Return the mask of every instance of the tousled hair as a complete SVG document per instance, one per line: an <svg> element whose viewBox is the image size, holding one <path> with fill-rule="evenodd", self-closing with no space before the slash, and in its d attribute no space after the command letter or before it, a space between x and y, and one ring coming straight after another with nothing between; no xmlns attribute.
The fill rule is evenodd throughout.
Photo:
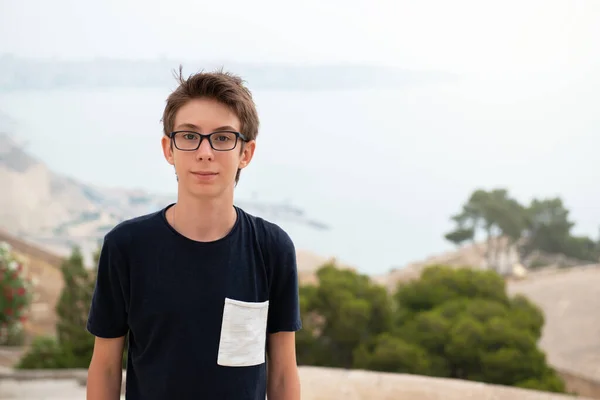
<svg viewBox="0 0 600 400"><path fill-rule="evenodd" d="M255 140L258 134L259 120L255 104L250 91L244 84L243 80L238 76L229 72L225 72L221 69L213 72L199 72L184 78L182 71L182 65L175 77L179 86L168 96L162 118L163 130L164 134L168 136L173 131L176 115L179 109L189 101L198 98L210 98L223 104L235 113L240 122L240 132L249 140ZM237 170L235 180L236 185L239 180L241 170Z"/></svg>

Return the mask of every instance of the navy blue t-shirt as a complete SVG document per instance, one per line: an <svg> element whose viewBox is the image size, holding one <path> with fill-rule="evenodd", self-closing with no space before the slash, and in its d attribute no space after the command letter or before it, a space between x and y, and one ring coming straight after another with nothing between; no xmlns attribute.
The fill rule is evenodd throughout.
<svg viewBox="0 0 600 400"><path fill-rule="evenodd" d="M128 335L128 356L126 394L128 400L163 400L167 399L264 400L266 395L266 356L268 334L283 331L298 331L301 327L298 293L298 280L295 249L289 235L277 225L251 215L236 207L237 221L227 237L211 242L199 242L186 238L171 227L165 216L166 208L157 212L122 222L106 234L100 255L97 279L87 326L88 331L97 337L112 338Z"/></svg>

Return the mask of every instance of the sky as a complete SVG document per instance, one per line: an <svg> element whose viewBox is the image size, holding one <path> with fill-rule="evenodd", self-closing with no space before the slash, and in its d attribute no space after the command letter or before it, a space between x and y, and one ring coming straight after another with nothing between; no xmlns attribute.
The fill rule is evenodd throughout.
<svg viewBox="0 0 600 400"><path fill-rule="evenodd" d="M599 67L600 0L505 0L501 1L429 0L409 1L387 0L308 0L300 2L230 0L226 1L173 0L169 1L113 0L86 2L71 0L0 0L0 51L30 57L55 57L73 59L97 57L152 58L161 56L198 59L315 64L330 63L365 63L469 73L531 73L580 72Z"/></svg>
<svg viewBox="0 0 600 400"><path fill-rule="evenodd" d="M534 197L563 195L575 221L576 233L597 236L600 213L597 190L600 105L600 0L438 1L337 0L292 2L258 1L117 1L87 2L64 0L0 0L0 52L23 57L44 57L75 60L102 57L137 59L163 57L180 61L275 63L302 65L359 63L456 73L457 81L404 90L400 94L381 93L344 99L338 109L330 105L337 101L325 94L319 101L307 101L297 93L291 95L259 93L260 104L275 104L264 117L263 144L277 150L288 145L273 133L290 120L306 131L319 132L318 121L335 118L347 132L367 132L373 127L392 121L389 133L397 144L388 155L375 157L382 174L377 178L363 177L377 191L377 184L391 192L412 191L414 220L428 218L446 222L471 190L479 186L507 186L523 203ZM64 132L78 133L77 119L68 118L69 113L94 120L106 133L127 106L140 99L121 94L118 101L109 93L80 93L75 105L73 94L61 96L17 94L0 96L0 110L46 134L48 126L60 126ZM102 154L72 153L69 159L42 144L62 138L44 138L37 147L43 160L61 171L126 185L130 182L172 182L172 171L161 164L153 167L151 174L114 163L114 169L128 172L117 175L101 170ZM351 179L363 176L360 161L376 153L365 152L365 142L345 149L347 184L339 191L349 190L359 202ZM139 110L131 111L139 120L149 120L147 130L158 129L155 116L164 100L163 92L147 96ZM443 232L433 225L420 227L422 236L413 238L437 249ZM286 153L266 152L273 164L282 165L293 161ZM423 247L405 256L417 259L430 252ZM133 135L129 147L121 141L123 155L136 146ZM421 203L435 200L436 216ZM343 184L329 181L315 172L322 185ZM85 114L100 104L104 114ZM110 141L110 136L99 136L85 140ZM50 100L64 114L46 106ZM244 182L252 183L252 172L248 171ZM361 116L360 122L348 118L348 114ZM412 204L399 196L398 203ZM128 159L115 153L115 160ZM62 141L74 141L68 134ZM315 158L327 160L327 153Z"/></svg>

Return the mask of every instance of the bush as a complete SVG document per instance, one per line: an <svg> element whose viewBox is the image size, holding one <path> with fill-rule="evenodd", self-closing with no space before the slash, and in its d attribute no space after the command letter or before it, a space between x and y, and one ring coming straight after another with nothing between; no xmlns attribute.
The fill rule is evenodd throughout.
<svg viewBox="0 0 600 400"><path fill-rule="evenodd" d="M545 354L536 346L541 336L544 319L542 311L523 296L508 297L503 278L493 271L479 271L467 268L455 269L443 266L431 266L423 272L421 279L399 286L394 296L397 308L403 311L403 318L397 320L396 335L408 342L413 342L424 348L429 356L445 361L445 373L441 374L439 368L435 373L442 376L512 386L534 386L549 391L564 392L564 385L556 373L547 365Z"/></svg>
<svg viewBox="0 0 600 400"><path fill-rule="evenodd" d="M65 284L56 307L58 319L56 326L58 341L65 354L69 354L70 363L69 368L87 368L91 360L94 344L94 337L85 329L94 288L94 276L85 268L82 254L79 248L74 248L70 257L63 262L61 268Z"/></svg>
<svg viewBox="0 0 600 400"><path fill-rule="evenodd" d="M86 324L93 294L95 281L94 274L85 268L82 255L79 248L74 248L70 257L63 262L61 268L65 284L56 307L58 321L56 326L57 338L47 337L39 337L23 357L16 368L31 369L58 368L88 368L92 357L95 339L86 329ZM123 368L126 368L127 358L127 340L123 357ZM99 253L95 253L95 262L98 261Z"/></svg>
<svg viewBox="0 0 600 400"><path fill-rule="evenodd" d="M23 369L50 369L69 368L69 355L65 353L55 338L47 336L41 336L34 339L28 352L24 355L16 366L16 368Z"/></svg>
<svg viewBox="0 0 600 400"><path fill-rule="evenodd" d="M507 294L504 280L497 272L439 266L426 268L419 279L400 285L392 296L387 296L383 288L376 286L366 277L350 271L341 271L328 264L318 271L319 285L300 287L301 306L304 329L298 334L297 348L299 364L347 368L356 368L454 378L557 392L565 392L564 382L547 364L545 355L537 346L544 322L543 312L522 295L511 297Z"/></svg>
<svg viewBox="0 0 600 400"><path fill-rule="evenodd" d="M23 263L16 257L7 243L1 241L0 246L0 345L19 345L23 343L24 339L23 325L22 324L25 320L25 313L31 302L31 297L30 282L25 279L23 275Z"/></svg>

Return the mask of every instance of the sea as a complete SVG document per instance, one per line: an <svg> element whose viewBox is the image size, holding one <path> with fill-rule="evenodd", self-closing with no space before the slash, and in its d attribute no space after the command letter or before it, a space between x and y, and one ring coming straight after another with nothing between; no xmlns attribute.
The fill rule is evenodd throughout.
<svg viewBox="0 0 600 400"><path fill-rule="evenodd" d="M560 196L571 211L570 217L576 224L573 232L598 238L600 219L600 165L599 161L600 137L600 75L546 76L530 74L465 75L447 82L425 82L405 88L334 90L253 90L261 122L254 161L243 173L235 194L237 200L288 204L304 211L306 217L330 227L324 230L283 218L275 221L289 233L298 248L336 259L368 274L379 274L454 248L443 237L452 227L451 219L475 189L506 188L517 200L527 203L533 198ZM164 159L160 148L162 111L171 86L148 88L102 88L11 91L0 93L0 111L14 121L14 135L28 150L55 171L88 183L109 187L140 188L154 193L175 194L176 182L173 169Z"/></svg>

